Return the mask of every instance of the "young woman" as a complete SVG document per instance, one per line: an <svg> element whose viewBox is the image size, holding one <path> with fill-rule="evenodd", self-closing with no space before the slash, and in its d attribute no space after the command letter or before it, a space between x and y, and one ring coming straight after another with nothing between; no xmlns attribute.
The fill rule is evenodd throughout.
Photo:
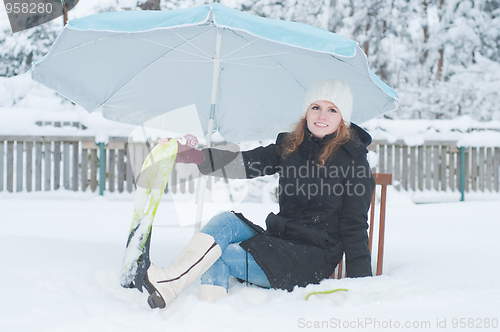
<svg viewBox="0 0 500 332"><path fill-rule="evenodd" d="M331 276L345 252L347 277L363 277L372 275L367 233L367 214L375 185L366 156L371 137L361 128L350 122L353 100L348 84L344 81L326 79L314 84L306 94L303 109L304 114L292 132L279 134L275 144L243 152L238 160L238 153L213 149L189 150L179 155L178 162L196 162L202 174L215 174L223 168L231 167L226 173L235 175L234 168L240 167L247 178L279 173L279 214L268 214L265 230L252 223L239 213L227 212L215 216L192 239L185 249L169 268L161 268L151 264L145 278L150 294L148 302L152 308L165 307L190 283L201 276L200 299L213 302L227 295L229 277L233 276L259 286L290 290L297 286L302 287L322 280ZM164 144L168 139L159 142Z"/></svg>

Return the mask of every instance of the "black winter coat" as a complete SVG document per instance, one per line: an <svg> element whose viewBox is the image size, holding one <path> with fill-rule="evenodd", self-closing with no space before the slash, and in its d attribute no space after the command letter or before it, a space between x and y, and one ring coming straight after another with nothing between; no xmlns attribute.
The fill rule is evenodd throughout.
<svg viewBox="0 0 500 332"><path fill-rule="evenodd" d="M241 153L246 176L250 178L277 173L280 175L278 192L280 212L269 214L266 220L266 231L239 215L239 217L260 233L239 244L250 253L266 274L272 287L291 291L296 286L303 287L330 277L345 251L347 277L371 276L371 256L368 248L367 223L367 216L375 183L366 157L367 151L366 147L371 143L371 136L355 124L351 124L351 139L340 148L328 159L323 167L317 166L316 160L322 147L333 135L326 136L322 139L318 139L308 134L297 150L285 159L281 158L279 150L286 133L279 134L276 143ZM205 162L198 167L203 174L223 175L230 177L238 177L234 164L228 169L229 162L237 157L237 153L205 148Z"/></svg>

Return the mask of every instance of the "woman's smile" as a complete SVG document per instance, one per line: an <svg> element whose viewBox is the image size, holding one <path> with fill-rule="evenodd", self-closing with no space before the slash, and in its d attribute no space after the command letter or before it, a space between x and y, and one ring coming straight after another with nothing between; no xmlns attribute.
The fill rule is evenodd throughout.
<svg viewBox="0 0 500 332"><path fill-rule="evenodd" d="M321 100L317 100L310 105L307 110L306 117L308 129L310 130L313 135L319 138L323 138L326 134L327 135L334 133L338 128L342 120L342 116L337 106L329 101Z"/></svg>

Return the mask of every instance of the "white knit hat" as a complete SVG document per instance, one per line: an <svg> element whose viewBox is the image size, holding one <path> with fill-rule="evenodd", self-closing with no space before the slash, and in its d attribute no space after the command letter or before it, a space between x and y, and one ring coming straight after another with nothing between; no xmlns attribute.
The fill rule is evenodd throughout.
<svg viewBox="0 0 500 332"><path fill-rule="evenodd" d="M348 83L340 79L325 79L315 83L307 92L304 100L303 109L303 114L305 115L309 106L314 102L320 100L330 101L337 106L346 125L350 127L350 121L353 104L353 97L349 87Z"/></svg>

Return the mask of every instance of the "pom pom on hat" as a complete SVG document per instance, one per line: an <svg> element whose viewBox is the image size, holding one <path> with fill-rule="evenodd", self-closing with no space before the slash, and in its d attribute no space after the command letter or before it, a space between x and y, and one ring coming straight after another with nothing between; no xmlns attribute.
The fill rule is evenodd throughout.
<svg viewBox="0 0 500 332"><path fill-rule="evenodd" d="M349 87L348 83L340 79L325 79L315 83L307 92L304 100L303 109L303 114L305 115L309 106L314 102L320 100L330 101L337 106L346 125L350 127L350 121L353 103L353 97Z"/></svg>

